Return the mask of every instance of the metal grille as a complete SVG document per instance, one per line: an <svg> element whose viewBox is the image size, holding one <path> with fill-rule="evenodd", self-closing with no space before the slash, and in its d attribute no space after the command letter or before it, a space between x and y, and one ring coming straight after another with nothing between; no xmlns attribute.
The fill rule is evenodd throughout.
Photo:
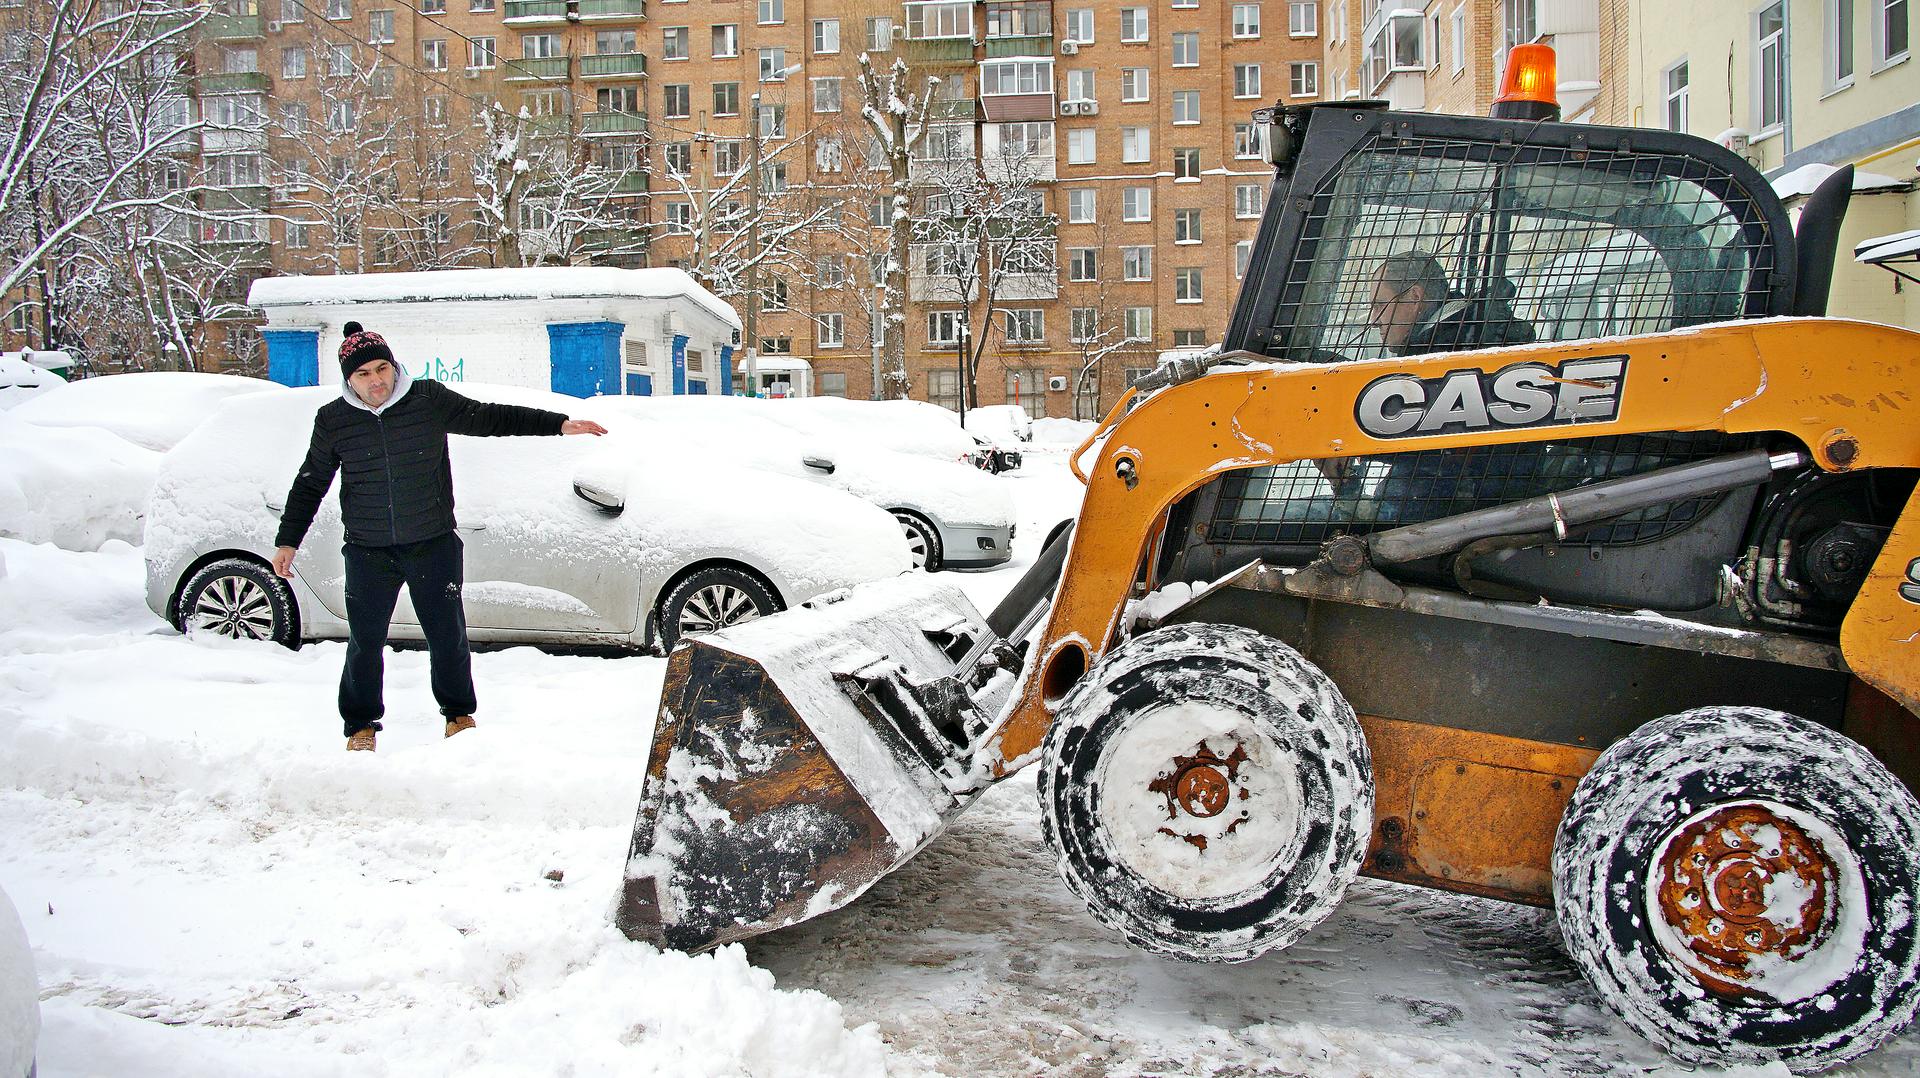
<svg viewBox="0 0 1920 1078"><path fill-rule="evenodd" d="M1775 249L1765 220L1734 179L1707 162L1676 155L1376 135L1359 144L1316 190L1276 306L1272 353L1278 358L1327 362L1652 332L1767 313ZM1338 533L1362 534L1717 455L1751 441L1714 433L1674 433L1437 450L1247 470L1224 477L1210 541L1267 545L1318 544ZM1605 544L1646 542L1674 532L1706 513L1714 499L1700 498L1641 511L1585 530L1579 541Z"/></svg>
<svg viewBox="0 0 1920 1078"><path fill-rule="evenodd" d="M1231 473L1222 478L1220 498L1207 537L1218 544L1317 545L1338 534L1362 534L1461 513L1718 455L1742 446L1747 438L1710 431L1600 437L1543 444L1494 445L1322 462L1307 461ZM1637 543L1660 538L1705 515L1714 497L1701 497L1638 511L1575 533L1574 541L1599 544Z"/></svg>
<svg viewBox="0 0 1920 1078"><path fill-rule="evenodd" d="M1497 145L1462 140L1410 137L1385 140L1375 136L1349 155L1316 192L1275 313L1276 357L1307 360L1360 359L1509 344L1644 333L1765 313L1774 250L1764 223L1730 178L1707 162L1681 156L1611 150ZM1444 295L1407 285L1407 261L1430 261L1445 276ZM1401 272L1382 269L1393 260Z"/></svg>

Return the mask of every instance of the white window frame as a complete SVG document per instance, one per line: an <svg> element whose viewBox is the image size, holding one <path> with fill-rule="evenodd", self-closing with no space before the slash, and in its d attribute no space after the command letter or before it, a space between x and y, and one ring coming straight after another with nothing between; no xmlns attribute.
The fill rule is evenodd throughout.
<svg viewBox="0 0 1920 1078"><path fill-rule="evenodd" d="M1153 256L1154 248L1150 245L1127 245L1121 247L1122 280L1128 282L1150 282L1153 278Z"/></svg>
<svg viewBox="0 0 1920 1078"><path fill-rule="evenodd" d="M1152 128L1145 126L1129 126L1121 128L1121 162L1126 163L1142 163L1152 160Z"/></svg>
<svg viewBox="0 0 1920 1078"><path fill-rule="evenodd" d="M710 27L711 49L711 56L716 59L731 58L738 58L740 54L740 37L738 23L716 23Z"/></svg>
<svg viewBox="0 0 1920 1078"><path fill-rule="evenodd" d="M1142 306L1125 307L1123 314L1123 325L1125 335L1130 338L1150 342L1153 338L1153 306Z"/></svg>
<svg viewBox="0 0 1920 1078"><path fill-rule="evenodd" d="M1095 43L1095 27L1094 10L1089 8L1068 9L1065 13L1063 41L1068 41L1083 45Z"/></svg>
<svg viewBox="0 0 1920 1078"><path fill-rule="evenodd" d="M1120 99L1124 104L1150 101L1150 67L1128 67L1120 69Z"/></svg>
<svg viewBox="0 0 1920 1078"><path fill-rule="evenodd" d="M1204 232L1202 216L1202 210L1198 208L1179 208L1174 211L1175 245L1197 245L1202 243Z"/></svg>
<svg viewBox="0 0 1920 1078"><path fill-rule="evenodd" d="M1045 316L1044 308L1004 308L1003 334L1006 342L1012 344L1033 344L1045 342Z"/></svg>
<svg viewBox="0 0 1920 1078"><path fill-rule="evenodd" d="M845 347L845 315L839 312L826 312L817 316L816 323L817 327L816 346L822 349L836 349Z"/></svg>
<svg viewBox="0 0 1920 1078"><path fill-rule="evenodd" d="M980 66L980 90L982 97L1052 94L1054 86L1053 77L1054 63L1051 59L1011 58L984 62ZM1004 85L1010 72L1014 86L1010 90Z"/></svg>
<svg viewBox="0 0 1920 1078"><path fill-rule="evenodd" d="M1262 96L1262 65L1258 63L1238 63L1233 65L1233 75L1234 97L1238 99L1254 99Z"/></svg>
<svg viewBox="0 0 1920 1078"><path fill-rule="evenodd" d="M908 35L909 40L925 40L971 38L973 33L972 17L974 5L969 2L957 2L953 0L929 0L929 2L910 2L906 3ZM934 25L930 33L927 21L929 15L933 16Z"/></svg>
<svg viewBox="0 0 1920 1078"><path fill-rule="evenodd" d="M778 25L784 23L784 0L757 0L756 10L757 24L762 25Z"/></svg>
<svg viewBox="0 0 1920 1078"><path fill-rule="evenodd" d="M1857 24L1856 13L1858 0L1824 0L1823 37L1823 59L1822 64L1824 93L1832 94L1853 86L1858 66L1858 56L1855 48ZM1843 50L1846 70L1842 73Z"/></svg>
<svg viewBox="0 0 1920 1078"><path fill-rule="evenodd" d="M1073 165L1094 164L1097 160L1097 136L1094 128L1070 129L1067 133L1067 163Z"/></svg>
<svg viewBox="0 0 1920 1078"><path fill-rule="evenodd" d="M1232 6L1231 37L1236 40L1257 39L1261 37L1261 3L1237 3Z"/></svg>
<svg viewBox="0 0 1920 1078"><path fill-rule="evenodd" d="M1172 34L1171 41L1170 66L1176 68L1195 68L1199 66L1200 36L1197 31L1183 31ZM1183 60L1183 52L1187 53Z"/></svg>
<svg viewBox="0 0 1920 1078"><path fill-rule="evenodd" d="M1204 281L1202 271L1199 267L1182 267L1176 269L1174 282L1175 300L1176 304L1199 304L1204 302Z"/></svg>
<svg viewBox="0 0 1920 1078"><path fill-rule="evenodd" d="M1173 92L1171 96L1171 124L1176 125L1196 125L1200 123L1201 97L1199 90L1182 90Z"/></svg>
<svg viewBox="0 0 1920 1078"><path fill-rule="evenodd" d="M1150 39L1149 9L1145 7L1121 7L1119 11L1120 24L1119 39L1120 43L1147 43Z"/></svg>
<svg viewBox="0 0 1920 1078"><path fill-rule="evenodd" d="M966 319L966 312L961 310L944 309L936 309L927 311L927 341L930 346L954 345L960 342ZM936 329L951 334L942 336Z"/></svg>
<svg viewBox="0 0 1920 1078"><path fill-rule="evenodd" d="M1318 78L1318 63L1314 61L1299 61L1289 63L1289 95L1298 98L1306 98L1317 97L1319 93Z"/></svg>
<svg viewBox="0 0 1920 1078"><path fill-rule="evenodd" d="M1068 339L1069 343L1084 343L1095 339L1099 334L1099 313L1097 308L1089 307L1074 307L1069 310L1070 319Z"/></svg>
<svg viewBox="0 0 1920 1078"><path fill-rule="evenodd" d="M784 46L767 46L758 49L758 82L785 82L788 65L785 59L786 51Z"/></svg>
<svg viewBox="0 0 1920 1078"><path fill-rule="evenodd" d="M1783 131L1786 116L1790 108L1788 96L1790 90L1788 46L1788 0L1775 0L1754 11L1752 18L1752 38L1754 51L1752 55L1753 109L1756 137L1764 137ZM1767 89L1766 58L1769 50L1775 51L1778 74L1778 115L1769 123L1765 111L1765 102ZM1780 29L1762 36L1760 32L1768 11L1776 7L1780 9Z"/></svg>
<svg viewBox="0 0 1920 1078"><path fill-rule="evenodd" d="M843 103L841 88L842 77L819 77L811 79L812 101L814 113L836 113L842 111ZM830 93L830 104L823 106L822 91Z"/></svg>
<svg viewBox="0 0 1920 1078"><path fill-rule="evenodd" d="M1152 221L1153 188L1149 186L1130 186L1122 189L1122 220L1131 223Z"/></svg>
<svg viewBox="0 0 1920 1078"><path fill-rule="evenodd" d="M1317 2L1313 0L1290 0L1288 29L1289 37L1296 38L1310 38L1318 35Z"/></svg>
<svg viewBox="0 0 1920 1078"><path fill-rule="evenodd" d="M1264 209L1266 188L1258 183L1244 183L1235 185L1234 196L1234 218L1243 220L1260 218Z"/></svg>
<svg viewBox="0 0 1920 1078"><path fill-rule="evenodd" d="M1464 71L1467 61L1467 12L1465 6L1455 8L1451 15L1450 69L1452 74L1457 75Z"/></svg>
<svg viewBox="0 0 1920 1078"><path fill-rule="evenodd" d="M1876 74L1906 61L1911 56L1912 40L1912 0L1868 0L1872 5L1872 37L1874 64L1871 73ZM1889 17L1897 10L1897 19L1905 22L1906 36L1905 47L1896 52L1890 51L1890 40L1886 30L1893 20Z"/></svg>
<svg viewBox="0 0 1920 1078"><path fill-rule="evenodd" d="M1067 224L1097 224L1097 190L1092 188L1073 188L1066 191L1067 213Z"/></svg>
<svg viewBox="0 0 1920 1078"><path fill-rule="evenodd" d="M840 20L836 18L827 18L812 20L812 50L814 55L828 55L841 52Z"/></svg>
<svg viewBox="0 0 1920 1078"><path fill-rule="evenodd" d="M662 27L662 45L661 60L670 62L690 60L690 30L688 26Z"/></svg>
<svg viewBox="0 0 1920 1078"><path fill-rule="evenodd" d="M1086 247L1067 248L1068 260L1067 281L1074 283L1085 283L1098 281L1098 248Z"/></svg>
<svg viewBox="0 0 1920 1078"><path fill-rule="evenodd" d="M1663 106L1663 122L1668 130L1685 132L1690 121L1690 78L1688 58L1683 57L1662 71ZM1674 82L1676 74L1687 81L1676 88ZM1676 105L1677 109L1677 127L1676 122Z"/></svg>

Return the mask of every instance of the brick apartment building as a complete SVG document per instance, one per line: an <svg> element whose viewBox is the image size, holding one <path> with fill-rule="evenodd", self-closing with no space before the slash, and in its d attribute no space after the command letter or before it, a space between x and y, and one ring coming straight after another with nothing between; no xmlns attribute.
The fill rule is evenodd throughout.
<svg viewBox="0 0 1920 1078"><path fill-rule="evenodd" d="M191 222L196 242L230 251L241 270L227 288L242 298L251 276L502 264L502 236L471 163L502 126L565 144L571 159L619 174L589 243L576 243L548 260L702 268L695 222L733 214L703 242L742 231L748 203L760 199L763 243L787 243L792 257L760 275L757 332L762 383L860 398L872 393L876 358L870 254L884 248L885 176L861 163L871 135L861 118L860 56L881 70L904 60L917 87L935 79L930 127L915 153L913 214L938 213L942 169L969 158L1019 162L1032 211L1051 227L1054 249L999 288L994 311L936 287L938 252L914 250L905 346L912 396L958 405L957 326L989 336L971 404L1021 403L1032 415L1092 415L1165 349L1218 342L1271 178L1251 112L1279 100L1309 102L1321 94L1321 5L1311 0L842 0L214 0L216 12L196 30L181 107L217 125L179 149L180 164L219 189L201 201L225 220ZM526 198L505 228L530 245L544 222L538 199ZM247 317L228 319L228 355L256 350ZM747 182L755 97L760 108L761 189ZM813 224L782 236L779 222L809 217ZM1092 379L1078 377L1101 350Z"/></svg>

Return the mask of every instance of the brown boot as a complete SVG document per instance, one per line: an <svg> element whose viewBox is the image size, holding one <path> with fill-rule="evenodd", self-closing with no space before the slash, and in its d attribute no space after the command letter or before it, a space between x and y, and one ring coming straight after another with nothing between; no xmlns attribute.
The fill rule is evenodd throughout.
<svg viewBox="0 0 1920 1078"><path fill-rule="evenodd" d="M348 737L346 746L348 751L375 751L376 731L371 728L367 728L358 731Z"/></svg>
<svg viewBox="0 0 1920 1078"><path fill-rule="evenodd" d="M474 729L476 725L475 720L470 716L461 715L453 717L447 720L445 728L445 736L449 738L462 731Z"/></svg>

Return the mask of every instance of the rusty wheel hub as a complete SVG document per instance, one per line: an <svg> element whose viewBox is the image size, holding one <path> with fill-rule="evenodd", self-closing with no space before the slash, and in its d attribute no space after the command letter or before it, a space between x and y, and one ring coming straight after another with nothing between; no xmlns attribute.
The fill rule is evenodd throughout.
<svg viewBox="0 0 1920 1078"><path fill-rule="evenodd" d="M1194 755L1174 756L1169 767L1147 783L1147 791L1165 797L1168 824L1160 833L1179 838L1205 852L1209 836L1181 828L1182 821L1211 820L1224 814L1236 800L1246 800L1250 795L1241 778L1241 769L1249 762L1245 747L1236 741L1227 757L1223 758L1203 741ZM1231 834L1248 815L1244 808L1237 818L1227 823L1219 834Z"/></svg>
<svg viewBox="0 0 1920 1078"><path fill-rule="evenodd" d="M1753 988L1758 965L1797 958L1824 940L1838 919L1833 888L1834 864L1823 844L1787 814L1763 803L1748 802L1716 808L1685 823L1671 835L1658 857L1649 884L1651 907L1662 931L1656 933L1668 952L1708 988L1724 994L1745 994Z"/></svg>

